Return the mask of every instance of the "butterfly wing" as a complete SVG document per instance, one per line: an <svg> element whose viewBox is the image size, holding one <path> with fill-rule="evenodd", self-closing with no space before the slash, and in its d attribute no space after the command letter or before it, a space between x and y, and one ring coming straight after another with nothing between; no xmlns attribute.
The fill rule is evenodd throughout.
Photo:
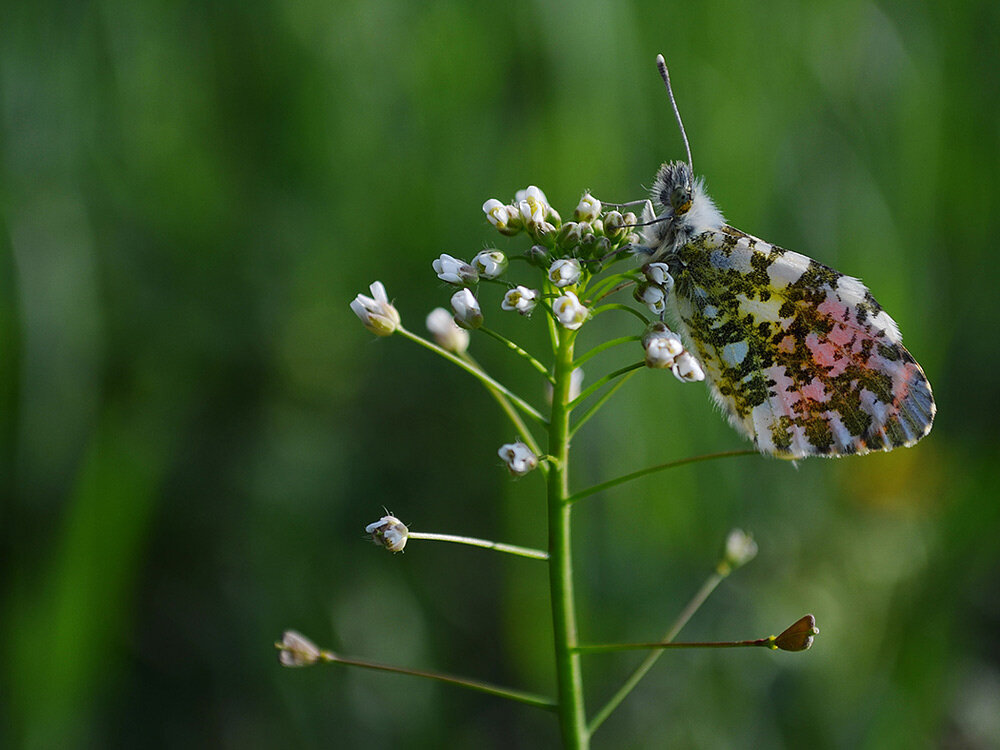
<svg viewBox="0 0 1000 750"><path fill-rule="evenodd" d="M736 428L752 439L760 451L792 459L816 455L834 456L911 446L929 432L936 411L931 388L921 368L902 344L897 326L860 281L810 259L725 226L697 235L679 250L671 265L676 284L673 294L686 339L699 355L715 398Z"/></svg>

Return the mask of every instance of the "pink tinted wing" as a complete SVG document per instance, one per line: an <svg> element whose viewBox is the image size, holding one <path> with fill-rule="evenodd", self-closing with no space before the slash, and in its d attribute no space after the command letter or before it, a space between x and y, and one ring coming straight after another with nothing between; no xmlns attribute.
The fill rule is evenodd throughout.
<svg viewBox="0 0 1000 750"><path fill-rule="evenodd" d="M750 436L760 451L794 459L815 455L837 456L912 445L929 432L936 411L930 386L922 370L902 344L898 328L861 282L801 255L766 243L729 227L697 235L679 251L674 265L675 297L683 331L701 358L715 398L736 428Z"/></svg>

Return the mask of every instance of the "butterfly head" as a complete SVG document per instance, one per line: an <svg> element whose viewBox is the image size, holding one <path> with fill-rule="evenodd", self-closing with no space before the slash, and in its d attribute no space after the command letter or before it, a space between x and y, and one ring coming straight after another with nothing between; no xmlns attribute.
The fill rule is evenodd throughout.
<svg viewBox="0 0 1000 750"><path fill-rule="evenodd" d="M650 222L645 239L648 246L654 249L654 259L659 259L676 252L693 237L702 232L719 229L724 223L724 218L705 191L701 180L695 179L689 164L684 162L670 162L662 165L657 173L651 192L654 216L644 217L645 221Z"/></svg>

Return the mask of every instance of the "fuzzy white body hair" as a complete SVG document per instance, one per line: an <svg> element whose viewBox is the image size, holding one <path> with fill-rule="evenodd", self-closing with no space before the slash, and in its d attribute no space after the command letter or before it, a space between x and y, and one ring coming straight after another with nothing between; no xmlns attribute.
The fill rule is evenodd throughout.
<svg viewBox="0 0 1000 750"><path fill-rule="evenodd" d="M704 232L720 229L725 223L724 217L705 190L703 180L693 178L689 164L682 162L664 163L658 172L651 190L652 209L647 203L643 218L643 222L654 222L645 228L644 241L652 251L652 260L658 260L674 253L686 244L693 237ZM678 200L682 201L685 210L678 210Z"/></svg>

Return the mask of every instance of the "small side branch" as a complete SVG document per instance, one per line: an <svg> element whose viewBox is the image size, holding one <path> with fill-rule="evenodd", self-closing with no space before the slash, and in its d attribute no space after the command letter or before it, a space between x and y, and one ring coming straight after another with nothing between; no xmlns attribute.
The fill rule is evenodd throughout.
<svg viewBox="0 0 1000 750"><path fill-rule="evenodd" d="M465 536L425 532L418 532L410 531L408 535L410 540L419 539L450 542L494 550L532 559L545 560L549 558L548 553L540 550Z"/></svg>
<svg viewBox="0 0 1000 750"><path fill-rule="evenodd" d="M758 455L757 451L752 449L728 451L691 457L668 462L640 470L590 487L580 491L571 496L567 502L575 502L589 496L627 482L650 474L688 464L728 457L752 455Z"/></svg>

